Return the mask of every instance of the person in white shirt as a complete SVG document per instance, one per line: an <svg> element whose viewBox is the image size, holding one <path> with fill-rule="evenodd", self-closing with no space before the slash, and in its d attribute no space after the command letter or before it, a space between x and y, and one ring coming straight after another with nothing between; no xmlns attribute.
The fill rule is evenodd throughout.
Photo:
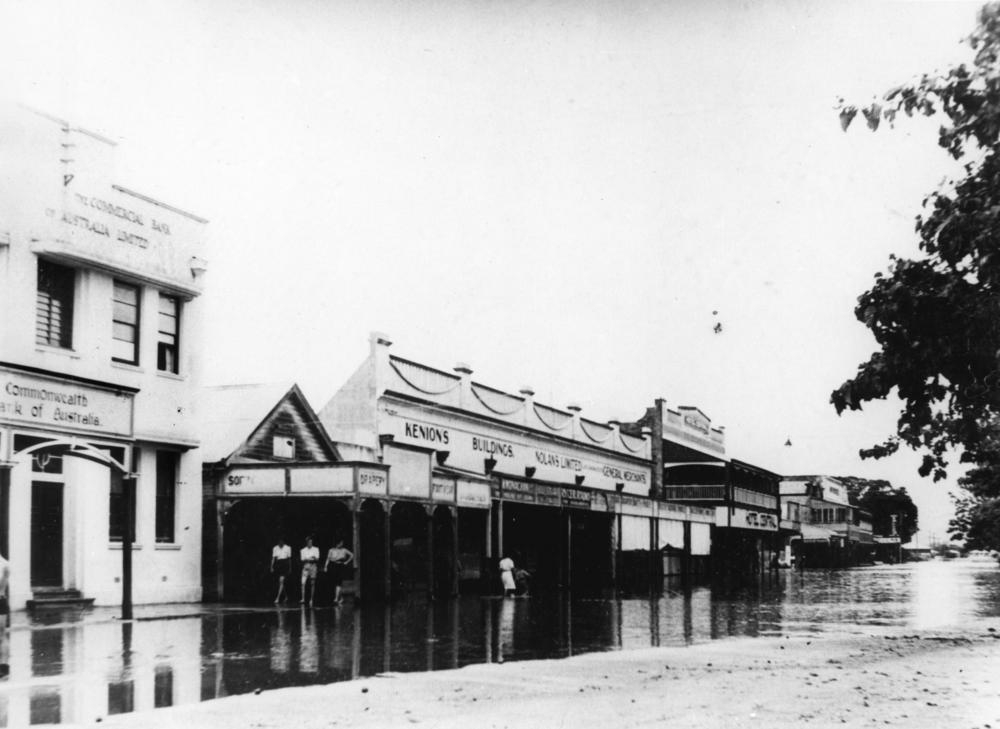
<svg viewBox="0 0 1000 729"><path fill-rule="evenodd" d="M320 558L320 552L318 548L314 546L312 537L307 537L305 546L300 551L300 558L302 563L301 584L301 596L300 603L305 605L307 593L307 581L311 586L311 590L308 601L309 607L313 606L318 568L318 562Z"/></svg>
<svg viewBox="0 0 1000 729"><path fill-rule="evenodd" d="M285 582L291 571L291 560L292 552L291 547L284 542L283 538L279 537L278 542L273 548L270 569L271 574L277 575L278 585L277 593L274 600L274 604L285 601L287 594Z"/></svg>

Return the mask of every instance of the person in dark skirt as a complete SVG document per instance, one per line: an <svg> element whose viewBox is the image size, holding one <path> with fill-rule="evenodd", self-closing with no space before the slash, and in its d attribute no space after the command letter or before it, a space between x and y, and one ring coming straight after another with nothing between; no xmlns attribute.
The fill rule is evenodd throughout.
<svg viewBox="0 0 1000 729"><path fill-rule="evenodd" d="M334 604L342 604L341 590L343 581L349 577L351 570L350 566L354 558L353 553L344 547L343 539L339 539L334 546L329 550L323 572L331 574L332 582L335 589Z"/></svg>
<svg viewBox="0 0 1000 729"><path fill-rule="evenodd" d="M273 548L270 568L270 572L277 577L278 585L274 603L284 602L287 597L286 584L286 578L291 574L291 559L292 553L290 545L285 544L283 538L279 537L278 542Z"/></svg>

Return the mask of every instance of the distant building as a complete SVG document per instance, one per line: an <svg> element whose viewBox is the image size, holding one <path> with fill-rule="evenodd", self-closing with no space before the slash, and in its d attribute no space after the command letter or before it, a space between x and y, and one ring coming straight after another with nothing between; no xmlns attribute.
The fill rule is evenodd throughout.
<svg viewBox="0 0 1000 729"><path fill-rule="evenodd" d="M651 430L654 476L650 494L671 504L710 509L714 516L710 527L692 525L689 540L693 566L699 571L707 570L709 554L713 571L744 575L758 573L768 567L776 553L781 549L778 475L758 466L727 456L724 429L713 426L710 417L694 406L668 407L663 399L657 399L641 420L628 426L631 432L643 427Z"/></svg>
<svg viewBox="0 0 1000 729"><path fill-rule="evenodd" d="M205 220L119 185L114 173L114 143L63 121L20 109L0 110L0 156L4 160L0 188L0 550L11 562L10 598L13 609L54 599L113 604L122 600L122 544L130 524L134 535L134 598L136 602L191 601L201 598L200 560L201 534L198 439L194 417L199 368ZM124 514L125 488L135 485L134 513Z"/></svg>
<svg viewBox="0 0 1000 729"><path fill-rule="evenodd" d="M804 555L806 566L821 567L853 566L873 561L875 551L875 539L872 532L872 518L870 513L853 504L846 485L836 478L823 475L785 476L780 485L782 503L800 505L802 538L800 549Z"/></svg>

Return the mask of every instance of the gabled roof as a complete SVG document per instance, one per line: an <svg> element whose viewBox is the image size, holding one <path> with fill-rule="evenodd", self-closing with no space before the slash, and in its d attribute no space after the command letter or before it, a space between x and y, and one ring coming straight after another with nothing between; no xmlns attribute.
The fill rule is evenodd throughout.
<svg viewBox="0 0 1000 729"><path fill-rule="evenodd" d="M198 409L201 428L202 463L214 463L230 459L244 448L265 422L283 405L291 401L302 411L306 419L305 425L322 448L335 459L339 457L333 444L312 408L296 384L292 383L267 383L263 384L230 385L202 388Z"/></svg>

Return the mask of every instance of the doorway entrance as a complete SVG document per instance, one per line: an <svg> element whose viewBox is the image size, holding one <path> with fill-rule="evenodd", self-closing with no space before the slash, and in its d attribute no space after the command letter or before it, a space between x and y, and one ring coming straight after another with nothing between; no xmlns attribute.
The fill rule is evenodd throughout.
<svg viewBox="0 0 1000 729"><path fill-rule="evenodd" d="M30 574L32 587L63 587L63 519L64 515L63 492L63 484L43 481L33 481L31 499L31 561Z"/></svg>

